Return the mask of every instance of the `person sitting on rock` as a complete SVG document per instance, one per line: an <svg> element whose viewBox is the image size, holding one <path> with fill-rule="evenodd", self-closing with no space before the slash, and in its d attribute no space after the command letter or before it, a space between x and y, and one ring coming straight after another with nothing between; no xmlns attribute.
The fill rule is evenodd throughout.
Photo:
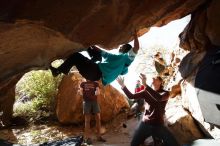
<svg viewBox="0 0 220 146"><path fill-rule="evenodd" d="M162 74L166 67L166 64L163 58L162 57L161 53L159 52L157 52L154 56L154 62L155 68L157 72L159 75Z"/></svg>
<svg viewBox="0 0 220 146"><path fill-rule="evenodd" d="M68 73L74 64L75 65L81 75L85 78L92 81L97 81L101 79L104 86L105 85L109 84L113 81L120 75L124 75L128 72L128 68L130 65L134 60L137 53L139 49L139 43L137 35L137 32L135 32L134 37L134 47L133 47L129 44L125 44L121 46L119 50L119 54L113 54L102 50L95 46L90 46L92 47L88 48L88 52L91 57L91 59L89 59L80 53L78 52L74 53L67 58L62 65L57 68L50 66L53 76L56 76L61 73L68 74ZM104 61L101 61L100 58L104 58Z"/></svg>

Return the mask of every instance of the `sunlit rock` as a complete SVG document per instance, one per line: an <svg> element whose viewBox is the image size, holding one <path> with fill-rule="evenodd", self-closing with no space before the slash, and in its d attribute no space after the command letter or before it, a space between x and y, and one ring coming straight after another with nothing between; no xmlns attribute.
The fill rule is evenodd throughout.
<svg viewBox="0 0 220 146"><path fill-rule="evenodd" d="M64 124L73 123L78 123L84 121L84 118L82 108L82 96L77 93L79 86L79 85L82 81L82 78L78 73L74 72L74 73L64 77L59 87L59 89L57 97L57 103L56 110L57 116L59 121ZM120 92L115 89L110 85L104 87L100 82L101 91L101 95L98 96L98 101L100 105L101 111L101 120L105 122L107 122L114 118L120 111L129 107L128 101L126 99Z"/></svg>
<svg viewBox="0 0 220 146"><path fill-rule="evenodd" d="M220 138L220 131L219 127L217 127L209 123L205 122L205 121L198 99L197 92L194 85L195 83L195 72L194 74L188 77L187 80L182 83L182 95L181 93L182 99L182 104L184 108L188 110L193 117L197 122L198 127L200 127L200 129L206 136L210 137L210 136L217 140ZM212 113L211 111L206 111L209 112L210 116L217 116L216 113ZM207 98L209 98L208 96ZM211 100L210 102L212 102Z"/></svg>
<svg viewBox="0 0 220 146"><path fill-rule="evenodd" d="M170 101L167 106L166 111L166 124L167 126L171 131L175 137L181 145L189 143L194 140L202 138L204 138L204 136L198 128L192 116L188 112L184 110L180 104L177 103L179 102L174 102Z"/></svg>

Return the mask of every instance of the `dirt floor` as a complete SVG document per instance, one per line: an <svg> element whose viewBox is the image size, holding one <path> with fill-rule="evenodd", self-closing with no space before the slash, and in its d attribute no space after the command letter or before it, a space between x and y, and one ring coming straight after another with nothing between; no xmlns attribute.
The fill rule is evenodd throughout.
<svg viewBox="0 0 220 146"><path fill-rule="evenodd" d="M25 145L37 144L42 143L48 141L52 141L64 139L68 137L83 135L83 124L79 125L75 125L63 126L56 122L50 122L46 124L31 124L28 126L11 127L7 129L4 129L0 130L0 139L3 139L13 143ZM136 118L132 118L128 120L127 119L125 114L122 114L117 116L114 120L109 122L109 123L103 125L102 129L103 137L108 141L104 143L98 142L96 140L95 132L95 127L92 128L93 138L92 136L93 141L93 145L98 146L129 146L131 141L132 135L137 124L138 124L138 120Z"/></svg>

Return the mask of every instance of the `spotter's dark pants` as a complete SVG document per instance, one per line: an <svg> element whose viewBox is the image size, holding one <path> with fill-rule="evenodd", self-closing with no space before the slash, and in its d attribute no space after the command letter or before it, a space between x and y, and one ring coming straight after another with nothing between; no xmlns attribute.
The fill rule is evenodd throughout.
<svg viewBox="0 0 220 146"><path fill-rule="evenodd" d="M148 138L150 136L156 137L163 140L164 145L167 146L179 146L179 145L174 137L165 126L161 125L153 125L146 123L142 121L139 126L136 130L134 134L133 138L131 142L131 146L138 146L144 142L146 138Z"/></svg>

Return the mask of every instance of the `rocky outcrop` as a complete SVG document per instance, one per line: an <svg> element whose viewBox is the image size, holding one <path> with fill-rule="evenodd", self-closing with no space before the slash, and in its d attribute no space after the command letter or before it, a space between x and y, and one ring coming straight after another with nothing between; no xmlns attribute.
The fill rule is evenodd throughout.
<svg viewBox="0 0 220 146"><path fill-rule="evenodd" d="M197 139L200 139L204 137L203 133L199 130L193 118L187 111L182 108L180 99L178 102L177 100L174 102L175 99L169 101L167 106L166 109L166 118L165 116L166 125L173 134L178 141L180 145L186 144L191 142Z"/></svg>
<svg viewBox="0 0 220 146"><path fill-rule="evenodd" d="M74 73L64 77L59 87L59 89L57 97L57 102L56 111L58 119L61 123L65 124L74 123L78 123L84 121L84 118L82 108L82 96L77 93L79 86L79 85L82 81L82 78L79 74L74 72ZM101 119L103 122L107 122L114 118L123 108L129 108L129 106L128 102L124 96L110 85L104 87L100 82L100 84L101 93L98 97L98 101L100 105L101 111Z"/></svg>
<svg viewBox="0 0 220 146"><path fill-rule="evenodd" d="M202 51L213 48L211 46L211 45L215 45L219 46L220 44L220 35L219 37L220 31L219 27L220 21L217 19L219 15L220 16L219 8L220 6L220 2L217 0L211 0L213 1L208 1L204 4L199 7L192 15L192 18L190 22L180 36L180 46L185 49L188 50L193 50Z"/></svg>
<svg viewBox="0 0 220 146"><path fill-rule="evenodd" d="M100 45L107 49L109 49L123 43L131 41L135 29L139 30L139 35L146 33L151 26L162 26L173 20L180 18L196 10L206 0L198 0L172 1L163 3L159 0L152 2L147 0L145 1L128 1L120 2L116 0L105 1L95 0L75 1L67 0L62 1L57 0L51 1L38 0L40 1L16 0L2 0L0 3L0 43L1 65L5 68L0 68L0 87L3 83L2 79L6 80L20 72L26 72L32 69L41 69L47 67L53 59L60 57L64 58L71 52L75 52L83 49L83 47L96 44ZM24 23L16 23L20 20Z"/></svg>
<svg viewBox="0 0 220 146"><path fill-rule="evenodd" d="M206 59L206 63L202 63L203 57L216 49L219 49L220 43L218 34L220 33L220 30L218 26L220 21L216 19L220 14L218 10L220 6L220 1L213 0L202 6L192 15L192 19L191 21L180 36L181 40L180 46L187 50L190 50L190 53L196 55L193 57L184 58L185 62L181 62L182 73L184 72L189 74L183 78L186 78L182 85L182 91L183 105L185 109L189 110L190 114L196 119L197 123L205 134L210 137L217 139L219 139L220 135L220 131L216 124L219 125L220 123L211 124L204 121L206 120L211 121L208 118L219 120L219 118L215 118L214 115L219 115L219 111L217 108L214 113L212 109L219 104L219 100L217 100L220 96L219 91L219 87L218 83L220 78L219 69L220 65L213 63L219 57L215 57L219 55L210 54L211 57ZM199 100L201 100L201 94L204 94L206 102L202 103L205 105L201 105L201 101L199 104ZM198 78L199 74L203 74L199 78L202 81L196 87L195 82ZM205 87L209 86L209 90L205 90L201 87L205 85ZM212 94L215 94L216 99L214 99ZM204 111L202 113L201 107L203 106ZM214 88L211 91L210 88ZM211 116L207 116L207 114Z"/></svg>
<svg viewBox="0 0 220 146"><path fill-rule="evenodd" d="M0 20L8 22L12 22L18 19L24 19L41 22L47 27L62 33L70 39L84 45L99 44L107 47L111 47L129 41L135 28L140 29L145 29L144 33L152 26L161 26L171 21L182 17L192 12L200 5L206 1L204 0L198 0L190 1L192 0L171 1L166 3L159 0L152 2L148 0L143 1L141 0L134 1L130 0L126 1L111 0L107 1L103 0L92 0L94 1L86 0L82 1L70 0L63 0L62 2L58 0L48 1L40 0L36 1L20 0L1 0L1 13Z"/></svg>
<svg viewBox="0 0 220 146"><path fill-rule="evenodd" d="M22 74L18 75L17 77L13 78L9 81L5 87L1 88L0 93L0 128L2 127L9 126L11 124L11 120L13 112L13 105L15 101L15 86L18 81L22 76Z"/></svg>
<svg viewBox="0 0 220 146"><path fill-rule="evenodd" d="M183 107L189 111L189 112L197 122L198 127L200 127L201 131L208 137L212 137L215 139L219 139L220 137L220 129L212 124L205 122L204 114L202 113L200 103L199 105L198 96L198 91L196 91L195 86L195 75L196 71L195 70L194 74L188 77L187 80L182 83L182 95L181 93L182 99L182 103ZM214 116L216 116L217 113L212 113L211 110L209 111L207 111L211 117ZM209 98L208 95L207 98ZM210 102L212 102L211 100Z"/></svg>
<svg viewBox="0 0 220 146"><path fill-rule="evenodd" d="M29 71L33 69L36 69L40 67L44 69L48 67L51 61L57 58L66 56L78 48L82 47L82 46L67 39L61 34L43 26L39 24L28 22L21 22L14 24L6 24L0 23L0 55L1 53L0 61L1 65L0 72L0 90L2 85L3 85L9 81L11 77L15 76L20 73L24 73Z"/></svg>

